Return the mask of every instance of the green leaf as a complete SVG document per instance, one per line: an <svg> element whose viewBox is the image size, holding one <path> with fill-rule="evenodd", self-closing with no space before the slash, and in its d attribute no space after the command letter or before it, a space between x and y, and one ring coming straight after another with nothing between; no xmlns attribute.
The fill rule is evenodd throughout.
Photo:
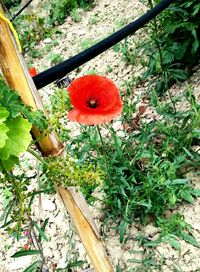
<svg viewBox="0 0 200 272"><path fill-rule="evenodd" d="M0 78L0 104L10 112L11 117L15 118L17 116L20 114L21 114L21 110L24 106L21 101L19 96L15 91L10 89L3 80L4 79Z"/></svg>
<svg viewBox="0 0 200 272"><path fill-rule="evenodd" d="M199 248L200 248L200 245L194 237L185 232L184 231L181 235L184 240L189 243Z"/></svg>
<svg viewBox="0 0 200 272"><path fill-rule="evenodd" d="M45 233L44 232L38 225L34 220L33 223L33 224L39 233L40 236L46 241L48 241L48 239Z"/></svg>
<svg viewBox="0 0 200 272"><path fill-rule="evenodd" d="M116 272L122 272L122 271L119 265L117 265L116 268Z"/></svg>
<svg viewBox="0 0 200 272"><path fill-rule="evenodd" d="M6 171L10 171L14 166L14 165L19 164L19 158L15 156L11 156L6 160L2 160L2 163L3 167Z"/></svg>
<svg viewBox="0 0 200 272"><path fill-rule="evenodd" d="M9 130L7 126L3 123L0 123L0 148L4 147L7 139L8 139L7 133Z"/></svg>
<svg viewBox="0 0 200 272"><path fill-rule="evenodd" d="M196 29L193 29L192 32L192 34L194 38L194 42L192 46L192 52L194 55L196 51L197 51L199 47L199 37L198 37Z"/></svg>
<svg viewBox="0 0 200 272"><path fill-rule="evenodd" d="M186 190L182 190L181 193L181 197L186 201L192 204L193 204L194 200L194 199L191 194L190 191Z"/></svg>
<svg viewBox="0 0 200 272"><path fill-rule="evenodd" d="M6 108L0 106L0 124L4 122L7 118L9 115L9 113L6 109Z"/></svg>
<svg viewBox="0 0 200 272"><path fill-rule="evenodd" d="M27 148L31 140L30 129L31 129L31 125L27 120L20 116L13 119L7 119L6 124L9 129L8 133L7 134L8 138L4 147L0 149L0 157L2 160L6 160L12 155L18 157L22 152L26 151Z"/></svg>
<svg viewBox="0 0 200 272"><path fill-rule="evenodd" d="M199 197L200 195L200 190L198 189L193 189L192 191L191 189L191 194L195 196L195 197Z"/></svg>
<svg viewBox="0 0 200 272"><path fill-rule="evenodd" d="M25 272L36 272L38 269L40 264L41 266L42 262L38 260L34 262L30 265L24 270L22 271Z"/></svg>
<svg viewBox="0 0 200 272"><path fill-rule="evenodd" d="M144 246L152 247L156 247L161 243L161 239L159 236L159 238L153 241L146 241L144 242Z"/></svg>
<svg viewBox="0 0 200 272"><path fill-rule="evenodd" d="M5 145L6 141L8 138L7 133L9 130L5 123L4 123L9 115L9 112L4 108L0 106L0 148L1 148Z"/></svg>
<svg viewBox="0 0 200 272"><path fill-rule="evenodd" d="M22 115L28 119L30 123L42 130L46 128L47 128L47 121L45 116L43 112L40 110L33 112L32 113L31 107L25 106L16 91L12 90L4 81L0 76L0 105L6 109L10 114L9 116L12 118L16 118L17 116ZM1 112L0 114L0 119L1 117Z"/></svg>
<svg viewBox="0 0 200 272"><path fill-rule="evenodd" d="M49 218L45 219L45 220L41 227L41 230L44 232L49 220ZM43 236L39 235L38 241L41 242L42 238L42 237Z"/></svg>
<svg viewBox="0 0 200 272"><path fill-rule="evenodd" d="M27 107L28 108L24 109L23 114L29 121L31 124L35 126L41 130L47 129L48 125L46 117L42 111L40 110L33 112Z"/></svg>
<svg viewBox="0 0 200 272"><path fill-rule="evenodd" d="M175 180L174 180L170 183L173 185L181 184L185 184L189 182L188 181L187 179L177 179Z"/></svg>
<svg viewBox="0 0 200 272"><path fill-rule="evenodd" d="M179 241L171 237L168 239L169 244L175 249L178 250L182 249L181 248Z"/></svg>
<svg viewBox="0 0 200 272"><path fill-rule="evenodd" d="M194 157L189 150L184 147L183 148L183 149L188 156L193 159Z"/></svg>
<svg viewBox="0 0 200 272"><path fill-rule="evenodd" d="M77 261L72 262L67 265L67 268L79 267L83 265L85 262L81 260L77 260Z"/></svg>
<svg viewBox="0 0 200 272"><path fill-rule="evenodd" d="M15 254L10 257L15 258L16 258L29 255L36 255L41 253L41 251L39 250L22 250L15 253Z"/></svg>
<svg viewBox="0 0 200 272"><path fill-rule="evenodd" d="M126 232L127 223L126 222L122 222L120 226L120 230L119 228L120 234L120 243L123 243L124 239L124 236Z"/></svg>

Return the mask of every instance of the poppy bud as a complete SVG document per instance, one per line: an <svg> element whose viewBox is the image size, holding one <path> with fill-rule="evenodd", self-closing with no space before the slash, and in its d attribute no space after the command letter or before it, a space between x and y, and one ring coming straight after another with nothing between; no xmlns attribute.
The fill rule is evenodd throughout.
<svg viewBox="0 0 200 272"><path fill-rule="evenodd" d="M33 77L37 75L37 71L35 67L31 67L29 70L29 75L30 73L31 77Z"/></svg>

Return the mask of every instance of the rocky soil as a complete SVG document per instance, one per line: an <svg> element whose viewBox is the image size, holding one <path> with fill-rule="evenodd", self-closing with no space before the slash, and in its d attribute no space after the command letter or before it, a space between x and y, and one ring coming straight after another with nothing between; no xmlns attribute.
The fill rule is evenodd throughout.
<svg viewBox="0 0 200 272"><path fill-rule="evenodd" d="M81 17L80 22L74 22L73 17L68 17L63 25L58 27L61 33L54 37L43 40L38 46L38 50L44 52L43 57L31 61L39 72L51 66L52 65L49 55L53 53L58 54L66 59L84 49L89 45L103 38L139 16L145 12L146 8L139 0L118 0L114 1L106 0L99 0L94 8L86 12L81 10L78 11ZM85 261L84 265L80 268L75 268L71 271L78 272L80 271L89 272L93 271L86 253L76 233L73 225L70 221L68 215L64 214L62 206L57 196L51 196L42 195L42 210L39 206L39 199L34 200L33 215L36 218L49 218L49 223L46 231L49 241L43 243L44 255L47 256L48 271L54 271L55 267L60 268L65 268L68 263L77 260L81 260ZM159 230L150 223L145 227L136 224L129 227L129 241L125 244L120 244L118 233L113 229L103 231L102 240L109 255L115 267L120 266L123 272L134 271L150 271L140 267L141 263L133 263L133 259L141 260L142 256L142 249L134 239L136 235L141 234L154 240L158 237ZM113 80L123 89L123 82L132 78L132 66L127 64L122 59L122 53L110 49L81 67L81 69L75 71L70 74L71 79L87 73L95 71L100 74L106 75ZM189 272L200 271L200 249L181 240L181 251L176 251L170 247L167 243L160 244L155 252L156 260L163 260L163 270L159 269L154 271L180 271ZM10 257L28 242L26 238L17 242L13 237L9 237L1 228L0 233L0 272L21 272L34 259L30 256L14 259ZM200 199L197 199L193 205L184 204L177 208L185 217L185 219L194 229L194 235L200 244L200 224L199 220L200 208ZM34 158L27 154L22 157L21 171L26 171L27 175L32 175L37 172L38 165ZM198 69L189 82L192 89L197 99L200 100L200 71ZM93 216L98 229L102 232L103 228L102 220L103 216L99 208L100 204L96 202L95 207L90 207ZM51 85L39 91L45 103L48 103L49 95L54 91L54 86ZM196 187L200 189L200 177L194 173L188 173L187 177L192 180ZM174 93L185 90L186 82L180 86L173 86L171 90ZM130 42L134 39L142 39L144 35L142 31L140 31L130 38ZM145 118L151 119L153 114L150 109L146 114ZM3 210L3 199L0 194L0 210ZM135 71L135 76L138 74L141 68L137 67ZM76 131L74 125L69 123L68 126ZM101 198L101 195L97 190L94 194ZM141 90L139 89L134 92L139 95ZM54 40L57 40L57 45L53 46ZM30 63L28 56L26 56L26 60ZM32 187L37 186L37 180Z"/></svg>

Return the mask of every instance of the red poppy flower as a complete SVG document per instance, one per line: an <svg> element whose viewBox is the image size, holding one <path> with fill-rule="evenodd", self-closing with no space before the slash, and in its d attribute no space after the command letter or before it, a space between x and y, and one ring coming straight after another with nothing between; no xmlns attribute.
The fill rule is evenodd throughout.
<svg viewBox="0 0 200 272"><path fill-rule="evenodd" d="M29 70L29 75L30 73L31 77L33 77L37 75L37 71L35 67L31 67Z"/></svg>
<svg viewBox="0 0 200 272"><path fill-rule="evenodd" d="M109 79L105 77L97 75L87 75L77 79L72 82L68 88L69 93L71 102L74 107L68 114L68 118L72 121L76 121L82 124L91 125L96 125L109 122L118 115L122 112L122 103L119 95L119 91L115 84Z"/></svg>

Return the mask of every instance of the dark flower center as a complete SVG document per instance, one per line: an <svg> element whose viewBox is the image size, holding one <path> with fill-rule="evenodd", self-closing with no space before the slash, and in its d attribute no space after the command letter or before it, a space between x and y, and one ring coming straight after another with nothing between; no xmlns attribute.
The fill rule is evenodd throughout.
<svg viewBox="0 0 200 272"><path fill-rule="evenodd" d="M93 99L91 99L87 101L88 106L93 109L97 108L98 104L99 104L97 100Z"/></svg>

